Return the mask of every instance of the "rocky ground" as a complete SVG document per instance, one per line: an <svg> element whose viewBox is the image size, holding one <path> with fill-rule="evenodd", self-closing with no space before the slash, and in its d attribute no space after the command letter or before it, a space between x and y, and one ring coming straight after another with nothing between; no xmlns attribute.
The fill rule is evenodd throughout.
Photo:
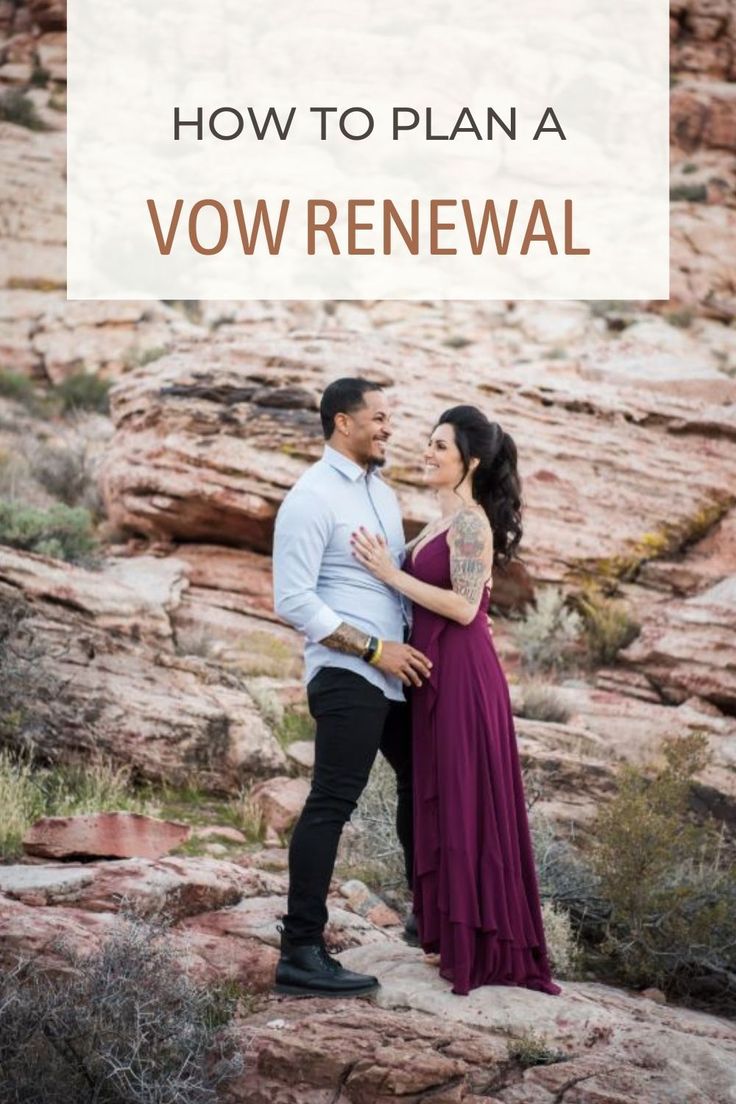
<svg viewBox="0 0 736 1104"><path fill-rule="evenodd" d="M666 303L295 302L107 303L65 301L65 6L62 0L0 0L0 104L19 91L34 108L33 127L0 120L0 373L31 381L35 402L0 394L0 495L46 508L56 498L33 477L36 448L84 452L91 482L102 500L97 559L78 565L0 545L0 601L24 604L50 679L65 695L42 706L58 723L40 728L41 751L63 761L101 751L132 767L136 779L233 799L246 785L279 777L268 813L271 847L261 851L224 836L199 837L209 854L127 858L39 852L0 868L0 954L53 953L52 940L61 933L83 946L103 939L123 898L150 912L168 910L182 954L194 973L209 980L236 979L265 994L273 966L285 890L284 853L278 846L309 769L310 744L284 740L278 723L303 709L299 640L271 612L270 553L274 516L287 489L319 451L318 392L335 375L366 373L390 386L397 424L389 473L400 495L410 536L433 514L419 477L418 452L439 410L458 401L477 402L501 421L519 443L527 509L522 564L495 582L493 628L519 710L524 688L513 619L550 585L574 597L589 584L625 603L642 631L612 661L560 675L554 692L566 708L564 722L518 718L519 750L541 789L537 807L582 842L598 806L613 794L616 767L656 757L662 737L705 731L713 758L699 779L700 810L716 815L734 835L736 806L736 17L730 0L672 0L672 298ZM249 1061L236 1099L309 1103L416 1101L716 1102L734 1100L736 1036L732 1023L590 981L565 982L561 999L500 988L452 999L421 955L400 943L394 916L354 889L344 894L334 885L330 938L352 964L381 974L379 1003L333 1004L268 999L239 1025ZM81 372L111 381L110 413L48 411L44 397ZM560 1060L524 1066L522 1042L532 1027Z"/></svg>

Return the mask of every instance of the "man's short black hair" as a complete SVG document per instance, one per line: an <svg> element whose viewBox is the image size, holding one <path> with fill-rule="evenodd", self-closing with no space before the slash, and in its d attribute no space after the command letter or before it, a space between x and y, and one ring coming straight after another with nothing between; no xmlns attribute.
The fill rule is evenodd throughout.
<svg viewBox="0 0 736 1104"><path fill-rule="evenodd" d="M365 393L372 391L383 391L381 385L361 377L345 377L334 381L327 386L322 396L320 404L320 415L325 439L329 440L335 429L335 416L340 413L350 414L359 409L365 404Z"/></svg>

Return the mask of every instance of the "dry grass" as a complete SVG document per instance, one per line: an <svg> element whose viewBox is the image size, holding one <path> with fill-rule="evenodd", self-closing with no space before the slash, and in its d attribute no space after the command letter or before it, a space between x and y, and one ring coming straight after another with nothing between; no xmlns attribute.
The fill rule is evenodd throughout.
<svg viewBox="0 0 736 1104"><path fill-rule="evenodd" d="M615 661L618 652L632 642L640 632L640 626L632 617L628 606L625 602L605 596L598 587L591 585L576 597L576 606L582 618L589 658L591 665L609 664Z"/></svg>
<svg viewBox="0 0 736 1104"><path fill-rule="evenodd" d="M68 765L53 767L38 765L29 752L14 753L3 748L0 752L0 854L5 858L15 857L21 850L21 841L25 833L35 821L44 816L69 815L108 811L145 811L147 802L132 789L130 769L102 757L95 758L86 765Z"/></svg>
<svg viewBox="0 0 736 1104"><path fill-rule="evenodd" d="M570 711L554 687L548 684L538 681L531 681L522 686L522 697L519 713L520 717L544 722L565 724L569 719Z"/></svg>

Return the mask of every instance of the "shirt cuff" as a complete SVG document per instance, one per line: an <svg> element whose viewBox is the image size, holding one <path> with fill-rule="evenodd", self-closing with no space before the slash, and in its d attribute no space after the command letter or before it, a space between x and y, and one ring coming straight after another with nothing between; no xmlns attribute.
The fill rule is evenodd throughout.
<svg viewBox="0 0 736 1104"><path fill-rule="evenodd" d="M307 639L312 643L320 641L332 634L338 627L342 623L342 619L332 610L326 606L317 612L311 620L304 626L303 631Z"/></svg>

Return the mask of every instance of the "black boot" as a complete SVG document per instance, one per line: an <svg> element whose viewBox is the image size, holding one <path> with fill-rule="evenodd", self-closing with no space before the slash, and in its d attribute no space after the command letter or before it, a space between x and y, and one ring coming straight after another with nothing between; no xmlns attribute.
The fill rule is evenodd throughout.
<svg viewBox="0 0 736 1104"><path fill-rule="evenodd" d="M296 946L290 943L282 930L281 937L281 956L276 968L275 991L284 994L306 996L352 997L374 992L380 986L377 978L344 969L336 959L331 956L322 942L308 945Z"/></svg>

